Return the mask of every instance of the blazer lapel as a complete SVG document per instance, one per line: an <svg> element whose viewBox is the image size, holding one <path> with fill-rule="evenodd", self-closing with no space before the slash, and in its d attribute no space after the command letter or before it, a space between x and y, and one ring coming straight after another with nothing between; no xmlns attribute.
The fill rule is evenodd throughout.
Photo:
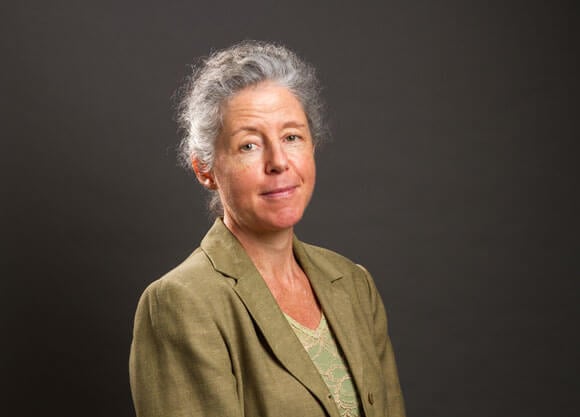
<svg viewBox="0 0 580 417"><path fill-rule="evenodd" d="M243 302L274 354L284 367L312 393L320 401L330 416L338 416L338 411L333 400L329 398L329 392L327 387L304 348L292 330L265 282L239 242L224 225L220 218L215 223L201 243L201 247L208 256L216 270L236 280L236 284L233 288Z"/></svg>
<svg viewBox="0 0 580 417"><path fill-rule="evenodd" d="M326 317L330 327L344 356L360 396L362 399L363 387L363 355L359 341L360 327L356 322L353 306L347 293L337 286L336 282L342 278L343 274L332 264L322 257L317 256L308 251L304 244L295 239L294 246L295 255L309 279Z"/></svg>

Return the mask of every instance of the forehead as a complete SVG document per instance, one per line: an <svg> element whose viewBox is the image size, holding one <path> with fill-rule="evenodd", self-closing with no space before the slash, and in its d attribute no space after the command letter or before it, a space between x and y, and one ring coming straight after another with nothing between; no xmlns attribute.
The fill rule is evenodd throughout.
<svg viewBox="0 0 580 417"><path fill-rule="evenodd" d="M222 108L222 116L224 125L240 122L246 122L250 120L261 121L281 121L286 122L293 118L297 122L304 122L306 118L303 108L300 102L290 90L273 82L264 82L256 85L247 87L237 93L225 102Z"/></svg>

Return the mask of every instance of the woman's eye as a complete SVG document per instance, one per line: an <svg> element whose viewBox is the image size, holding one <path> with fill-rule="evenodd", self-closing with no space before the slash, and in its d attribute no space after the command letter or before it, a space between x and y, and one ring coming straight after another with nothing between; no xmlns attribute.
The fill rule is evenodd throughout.
<svg viewBox="0 0 580 417"><path fill-rule="evenodd" d="M289 135L287 136L286 137L286 141L291 142L292 142L296 141L300 139L300 136L296 135Z"/></svg>
<svg viewBox="0 0 580 417"><path fill-rule="evenodd" d="M255 149L256 145L253 143L249 143L242 145L240 148L240 150L245 151L250 151Z"/></svg>

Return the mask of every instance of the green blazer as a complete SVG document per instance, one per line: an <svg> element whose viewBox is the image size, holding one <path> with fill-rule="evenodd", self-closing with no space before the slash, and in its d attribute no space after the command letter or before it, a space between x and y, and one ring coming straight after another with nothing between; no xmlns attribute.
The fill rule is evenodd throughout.
<svg viewBox="0 0 580 417"><path fill-rule="evenodd" d="M130 359L130 381L137 417L174 417L197 416L234 417L339 417L338 409L323 380L284 316L264 281L241 245L219 218L195 251L180 265L147 288L141 298L136 313ZM366 270L334 252L300 242L295 237L293 247L295 256L308 277L324 313L349 367L366 417L403 417L405 413L392 347L388 336L386 316L380 296Z"/></svg>

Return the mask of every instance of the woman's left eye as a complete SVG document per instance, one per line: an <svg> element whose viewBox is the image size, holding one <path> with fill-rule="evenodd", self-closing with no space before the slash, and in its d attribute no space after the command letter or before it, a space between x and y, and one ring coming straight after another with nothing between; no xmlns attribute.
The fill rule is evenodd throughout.
<svg viewBox="0 0 580 417"><path fill-rule="evenodd" d="M290 135L286 136L286 141L292 142L296 141L300 139L300 136L296 135Z"/></svg>

